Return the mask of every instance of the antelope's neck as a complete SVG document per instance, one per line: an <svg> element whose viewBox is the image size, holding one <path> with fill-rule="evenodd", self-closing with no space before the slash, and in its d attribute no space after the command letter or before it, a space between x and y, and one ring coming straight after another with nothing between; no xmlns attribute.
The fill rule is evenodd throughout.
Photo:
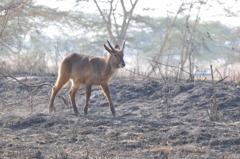
<svg viewBox="0 0 240 159"><path fill-rule="evenodd" d="M116 69L111 66L111 60L110 62L111 55L110 55L105 58L106 62L106 66L104 71L103 74L104 77L107 77L108 80L111 78L114 73L115 73Z"/></svg>

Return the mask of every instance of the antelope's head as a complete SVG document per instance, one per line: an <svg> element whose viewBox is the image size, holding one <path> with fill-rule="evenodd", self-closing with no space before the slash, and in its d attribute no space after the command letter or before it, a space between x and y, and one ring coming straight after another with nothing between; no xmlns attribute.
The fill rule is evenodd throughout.
<svg viewBox="0 0 240 159"><path fill-rule="evenodd" d="M111 54L110 61L112 66L114 66L116 68L121 68L125 67L126 63L125 65L124 56L124 52L125 40L123 43L121 49L119 45L116 45L114 49L108 40L107 40L109 47L104 44L105 49Z"/></svg>

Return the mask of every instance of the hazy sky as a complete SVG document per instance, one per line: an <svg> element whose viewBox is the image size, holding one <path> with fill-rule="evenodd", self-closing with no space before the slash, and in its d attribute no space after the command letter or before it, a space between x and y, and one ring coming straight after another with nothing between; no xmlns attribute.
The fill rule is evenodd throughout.
<svg viewBox="0 0 240 159"><path fill-rule="evenodd" d="M240 1L232 0L226 0L224 3L219 5L216 1L209 1L212 5L212 7L205 7L202 9L201 16L200 16L202 21L215 21L217 20L224 24L231 26L240 26L240 18L239 16L231 17L226 17L224 12L223 10L223 6L228 8L232 11L238 11L238 16L240 13ZM183 0L139 0L135 10L135 13L139 14L152 16L157 17L166 17L168 11L174 15L177 11ZM38 4L46 5L47 6L51 7L58 8L61 10L65 10L65 11L74 9L75 1L77 0L64 0L60 1L56 0L37 0ZM97 8L94 4L93 0L89 0L91 1L85 4L89 4L88 5L81 9L85 11L86 12L97 12ZM154 10L148 11L143 11L143 8L151 8Z"/></svg>

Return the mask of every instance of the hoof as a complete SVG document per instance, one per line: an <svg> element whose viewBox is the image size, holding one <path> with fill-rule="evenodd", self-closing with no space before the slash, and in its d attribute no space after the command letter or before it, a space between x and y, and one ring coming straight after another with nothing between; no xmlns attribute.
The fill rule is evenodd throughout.
<svg viewBox="0 0 240 159"><path fill-rule="evenodd" d="M113 117L116 117L116 113L112 113Z"/></svg>
<svg viewBox="0 0 240 159"><path fill-rule="evenodd" d="M79 113L74 113L74 116L78 117L79 115Z"/></svg>
<svg viewBox="0 0 240 159"><path fill-rule="evenodd" d="M49 107L49 113L56 112L56 108L52 106L53 107Z"/></svg>
<svg viewBox="0 0 240 159"><path fill-rule="evenodd" d="M75 109L74 113L77 117L79 114L80 113L76 110Z"/></svg>
<svg viewBox="0 0 240 159"><path fill-rule="evenodd" d="M112 112L113 117L116 117L116 113L117 112L113 111Z"/></svg>
<svg viewBox="0 0 240 159"><path fill-rule="evenodd" d="M111 111L114 118L116 116L116 112L114 108L111 109Z"/></svg>
<svg viewBox="0 0 240 159"><path fill-rule="evenodd" d="M84 114L87 115L88 113L88 109L86 108L84 108Z"/></svg>

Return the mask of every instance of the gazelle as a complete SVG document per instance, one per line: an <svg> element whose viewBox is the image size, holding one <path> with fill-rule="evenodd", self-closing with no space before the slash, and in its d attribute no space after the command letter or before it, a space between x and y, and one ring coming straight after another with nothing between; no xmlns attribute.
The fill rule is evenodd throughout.
<svg viewBox="0 0 240 159"><path fill-rule="evenodd" d="M121 48L117 44L114 49L107 39L109 47L104 44L104 48L110 53L107 57L103 58L92 56L88 56L83 54L75 53L70 54L66 56L60 64L58 77L56 82L53 88L52 87L52 92L50 100L49 112L56 111L56 108L53 106L55 97L59 90L70 80L72 84L69 94L72 106L75 114L79 114L76 104L75 99L75 95L81 86L86 85L86 99L85 103L84 112L86 115L88 112L88 102L90 98L92 85L100 85L104 93L108 100L109 105L113 116L115 116L115 110L112 101L109 88L109 82L111 78L117 69L125 67L125 63L123 58L124 56L124 52L125 40L123 43Z"/></svg>

